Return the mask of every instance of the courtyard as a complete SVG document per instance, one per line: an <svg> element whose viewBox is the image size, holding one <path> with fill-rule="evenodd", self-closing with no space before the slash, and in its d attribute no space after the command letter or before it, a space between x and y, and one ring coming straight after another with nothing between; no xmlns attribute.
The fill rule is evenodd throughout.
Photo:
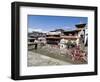
<svg viewBox="0 0 100 82"><path fill-rule="evenodd" d="M33 48L35 47L33 46L30 47L34 47L28 50L28 66L43 66L58 65L69 65L74 64L72 65L83 64L87 64L87 61L83 60L81 60L73 61L71 55L71 49L61 49L54 46L48 45L44 45L46 46L38 46L38 48L36 49Z"/></svg>

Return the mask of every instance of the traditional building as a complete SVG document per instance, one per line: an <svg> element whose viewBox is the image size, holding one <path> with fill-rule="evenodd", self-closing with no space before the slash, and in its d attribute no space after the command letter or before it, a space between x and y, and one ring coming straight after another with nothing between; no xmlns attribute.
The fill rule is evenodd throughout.
<svg viewBox="0 0 100 82"><path fill-rule="evenodd" d="M61 29L59 31L58 29L54 31L48 32L46 35L47 44L51 44L60 45L60 48L65 48L65 43L67 43L70 39L72 43L75 42L76 42L77 46L80 42L80 39L84 41L85 44L86 42L86 37L87 39L86 33L88 33L84 31L86 31L86 24L79 24L75 25L76 27L76 29L75 30L65 31Z"/></svg>
<svg viewBox="0 0 100 82"><path fill-rule="evenodd" d="M57 31L54 32L53 30L52 32L48 32L46 35L47 44L49 44L58 45L58 44L60 41L61 37L59 36L61 36L61 32L55 32Z"/></svg>
<svg viewBox="0 0 100 82"><path fill-rule="evenodd" d="M38 32L34 31L30 33L28 33L28 44L29 46L34 45L34 41L37 40L40 42L46 42L45 37L46 39L46 33Z"/></svg>
<svg viewBox="0 0 100 82"><path fill-rule="evenodd" d="M82 34L86 24L79 24L75 25L76 27L76 29L74 30L66 31L62 32L64 33L63 36L60 36L64 39L66 39L66 43L69 39L70 40L73 42L77 42L75 43L79 44L79 40L82 36L84 34Z"/></svg>
<svg viewBox="0 0 100 82"><path fill-rule="evenodd" d="M28 37L34 38L45 37L46 37L46 33L39 32L35 31L31 32L33 33L28 33Z"/></svg>

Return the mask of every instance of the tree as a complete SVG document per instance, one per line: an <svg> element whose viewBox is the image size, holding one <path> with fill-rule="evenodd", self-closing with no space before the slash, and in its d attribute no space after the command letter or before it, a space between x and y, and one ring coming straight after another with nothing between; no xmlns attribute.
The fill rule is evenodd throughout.
<svg viewBox="0 0 100 82"><path fill-rule="evenodd" d="M71 40L68 40L67 44L66 42L67 48L68 48L72 47L72 43Z"/></svg>
<svg viewBox="0 0 100 82"><path fill-rule="evenodd" d="M73 48L74 47L77 45L75 41L72 43Z"/></svg>

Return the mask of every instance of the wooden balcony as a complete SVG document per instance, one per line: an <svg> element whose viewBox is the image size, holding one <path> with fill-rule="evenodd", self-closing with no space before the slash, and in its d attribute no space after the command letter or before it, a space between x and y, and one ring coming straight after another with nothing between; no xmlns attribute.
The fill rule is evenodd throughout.
<svg viewBox="0 0 100 82"><path fill-rule="evenodd" d="M79 37L77 36L61 36L61 38L68 39L77 39Z"/></svg>

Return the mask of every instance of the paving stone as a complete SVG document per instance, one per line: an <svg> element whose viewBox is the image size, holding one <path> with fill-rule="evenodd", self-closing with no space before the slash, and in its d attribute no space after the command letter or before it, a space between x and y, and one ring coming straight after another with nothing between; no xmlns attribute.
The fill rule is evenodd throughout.
<svg viewBox="0 0 100 82"><path fill-rule="evenodd" d="M59 60L46 56L45 56L41 54L35 53L31 51L28 51L28 66L43 66L56 65L68 65L72 63L66 62Z"/></svg>

